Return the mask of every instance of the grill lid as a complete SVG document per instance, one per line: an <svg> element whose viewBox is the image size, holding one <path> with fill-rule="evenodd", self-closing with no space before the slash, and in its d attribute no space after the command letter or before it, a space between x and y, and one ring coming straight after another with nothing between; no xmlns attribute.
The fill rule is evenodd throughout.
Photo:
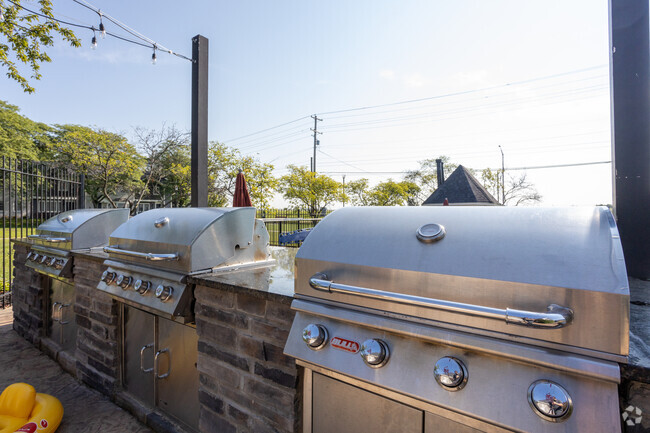
<svg viewBox="0 0 650 433"><path fill-rule="evenodd" d="M35 235L27 236L34 244L69 250L88 249L105 245L111 232L127 220L129 216L129 209L80 209L67 211L49 219L37 227Z"/></svg>
<svg viewBox="0 0 650 433"><path fill-rule="evenodd" d="M443 207L374 208L355 207L338 210L319 222L296 255L296 294L364 308L376 309L467 328L474 332L508 334L508 338L529 337L534 344L566 345L618 355L627 355L629 312L629 292L623 256L616 226L610 211L603 207L577 208Z"/></svg>
<svg viewBox="0 0 650 433"><path fill-rule="evenodd" d="M205 271L225 263L245 250L254 250L255 254L248 254L250 261L267 259L266 242L263 249L257 248L258 242L254 242L255 208L161 208L147 211L134 217L111 233L109 245L105 250L113 260L130 262L179 272L187 274Z"/></svg>

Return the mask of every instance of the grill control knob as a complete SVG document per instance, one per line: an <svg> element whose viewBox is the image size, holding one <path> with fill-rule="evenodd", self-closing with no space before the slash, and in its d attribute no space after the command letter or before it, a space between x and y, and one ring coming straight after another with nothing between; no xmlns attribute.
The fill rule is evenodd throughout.
<svg viewBox="0 0 650 433"><path fill-rule="evenodd" d="M383 366L389 361L390 354L388 346L384 341L377 339L368 339L362 343L359 353L366 364L373 368L378 368Z"/></svg>
<svg viewBox="0 0 650 433"><path fill-rule="evenodd" d="M114 280L116 276L116 274L115 272L111 272L107 270L105 271L104 271L101 277L101 281L105 282L108 285L110 285Z"/></svg>
<svg viewBox="0 0 650 433"><path fill-rule="evenodd" d="M158 298L163 302L168 301L171 297L173 292L173 288L170 286L158 285L155 291L155 296Z"/></svg>
<svg viewBox="0 0 650 433"><path fill-rule="evenodd" d="M123 290L127 290L133 281L133 277L122 275L121 275L117 277L116 281L116 285L120 286Z"/></svg>
<svg viewBox="0 0 650 433"><path fill-rule="evenodd" d="M56 264L57 260L56 258L52 257L47 263L47 264L49 267L53 267Z"/></svg>
<svg viewBox="0 0 650 433"><path fill-rule="evenodd" d="M435 379L440 386L449 391L457 391L461 389L466 385L468 378L468 373L466 368L462 362L459 359L451 357L443 357L437 361L434 367L434 375Z"/></svg>
<svg viewBox="0 0 650 433"><path fill-rule="evenodd" d="M38 253L34 253L30 259L34 262L37 261L40 255Z"/></svg>
<svg viewBox="0 0 650 433"><path fill-rule="evenodd" d="M57 269L62 269L65 263L66 262L62 259L57 259L54 264L53 266Z"/></svg>
<svg viewBox="0 0 650 433"><path fill-rule="evenodd" d="M314 324L310 324L303 329L302 338L309 348L316 350L322 349L328 342L328 333L326 329L323 325Z"/></svg>
<svg viewBox="0 0 650 433"><path fill-rule="evenodd" d="M572 399L566 390L558 384L547 380L538 380L530 385L528 392L528 400L531 407L536 414L547 421L554 422L562 422L571 415L573 407Z"/></svg>
<svg viewBox="0 0 650 433"><path fill-rule="evenodd" d="M48 256L44 255L42 255L40 259L40 263L43 264L47 263L46 262L49 258Z"/></svg>
<svg viewBox="0 0 650 433"><path fill-rule="evenodd" d="M27 255L26 258L26 260L30 260L34 254L35 253L30 251Z"/></svg>
<svg viewBox="0 0 650 433"><path fill-rule="evenodd" d="M135 281L134 286L134 290L143 295L149 290L151 286L151 282L147 281L144 281L139 279Z"/></svg>

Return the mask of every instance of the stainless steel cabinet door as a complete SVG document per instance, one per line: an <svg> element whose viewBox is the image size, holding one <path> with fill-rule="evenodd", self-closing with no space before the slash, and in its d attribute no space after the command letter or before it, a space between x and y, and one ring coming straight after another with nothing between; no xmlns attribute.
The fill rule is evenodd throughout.
<svg viewBox="0 0 650 433"><path fill-rule="evenodd" d="M312 424L314 433L347 433L382 432L421 433L423 429L423 415L422 411L325 376L314 372L313 377Z"/></svg>
<svg viewBox="0 0 650 433"><path fill-rule="evenodd" d="M163 318L158 317L158 336L156 368L157 404L163 411L172 415L190 427L198 431L199 415L199 403L198 399L199 377L197 367L198 345L198 337L195 329Z"/></svg>
<svg viewBox="0 0 650 433"><path fill-rule="evenodd" d="M149 313L124 305L123 314L123 385L127 392L149 406L154 406L154 390L155 316Z"/></svg>
<svg viewBox="0 0 650 433"><path fill-rule="evenodd" d="M74 308L75 291L73 285L66 282L51 278L51 315L52 323L50 331L50 338L58 343L64 351L74 352L76 345L76 338L77 328L75 319Z"/></svg>
<svg viewBox="0 0 650 433"><path fill-rule="evenodd" d="M484 430L478 430L443 417L427 412L425 412L425 433L480 433Z"/></svg>

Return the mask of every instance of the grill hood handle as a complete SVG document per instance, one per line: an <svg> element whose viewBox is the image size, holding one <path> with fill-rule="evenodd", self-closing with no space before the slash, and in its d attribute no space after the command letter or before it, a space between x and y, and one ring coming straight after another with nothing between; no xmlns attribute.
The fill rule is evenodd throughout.
<svg viewBox="0 0 650 433"><path fill-rule="evenodd" d="M37 240L41 240L47 242L56 243L65 242L69 240L67 238L59 237L53 237L46 235L40 235L36 234L38 235L28 235L28 239Z"/></svg>
<svg viewBox="0 0 650 433"><path fill-rule="evenodd" d="M139 258L151 261L171 261L179 259L179 253L166 254L144 253L136 251L127 250L121 249L116 245L111 246L107 246L103 248L104 252L123 255L131 257Z"/></svg>
<svg viewBox="0 0 650 433"><path fill-rule="evenodd" d="M573 310L554 304L549 305L546 312L534 312L507 308L501 309L443 300L410 295L336 283L328 279L327 275L319 273L311 277L309 281L311 287L319 291L357 296L367 298L404 304L468 315L494 319L503 320L507 323L536 328L549 329L561 328L570 324L573 319Z"/></svg>

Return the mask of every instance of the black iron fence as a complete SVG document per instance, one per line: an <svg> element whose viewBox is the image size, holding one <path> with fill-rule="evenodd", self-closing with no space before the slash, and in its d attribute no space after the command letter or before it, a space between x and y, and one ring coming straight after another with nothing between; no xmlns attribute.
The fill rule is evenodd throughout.
<svg viewBox="0 0 650 433"><path fill-rule="evenodd" d="M11 304L11 293L13 278L13 268L12 239L23 238L33 234L39 224L49 218L65 211L84 207L84 176L73 172L66 168L52 164L2 157L0 172L0 180L2 191L2 196L0 202L0 210L2 217L2 232L3 236L2 251L2 285L0 289L0 308L4 308Z"/></svg>

